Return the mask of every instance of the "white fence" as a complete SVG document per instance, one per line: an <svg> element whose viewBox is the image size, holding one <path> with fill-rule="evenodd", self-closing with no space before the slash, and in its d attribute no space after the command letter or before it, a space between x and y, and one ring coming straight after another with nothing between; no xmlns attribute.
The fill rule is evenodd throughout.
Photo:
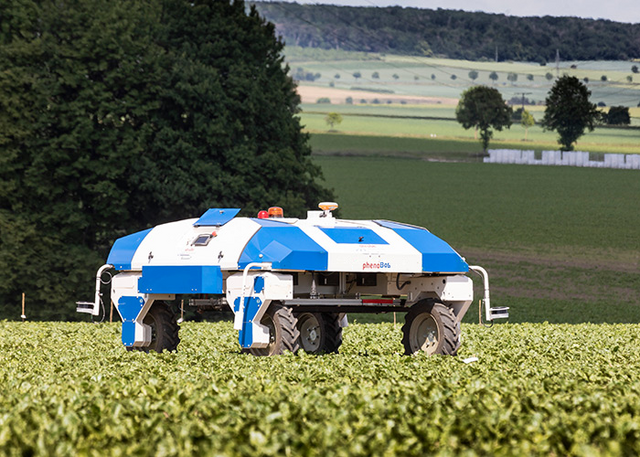
<svg viewBox="0 0 640 457"><path fill-rule="evenodd" d="M570 151L566 152L558 151L543 151L537 159L535 151L507 150L488 150L489 156L484 158L484 163L499 163L533 165L572 166L583 167L609 168L626 169L640 169L640 154L604 154L604 160L591 160L589 152Z"/></svg>

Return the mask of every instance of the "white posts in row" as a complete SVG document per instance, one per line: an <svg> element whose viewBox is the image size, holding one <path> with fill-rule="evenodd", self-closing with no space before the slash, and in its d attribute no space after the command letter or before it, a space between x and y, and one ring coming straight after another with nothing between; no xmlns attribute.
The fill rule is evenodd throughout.
<svg viewBox="0 0 640 457"><path fill-rule="evenodd" d="M489 157L484 158L484 163L495 163L537 165L586 167L629 169L640 169L640 154L604 154L604 160L591 160L589 152L571 151L564 152L560 151L544 151L536 158L535 151L528 150L524 151L499 149L500 150L489 150Z"/></svg>

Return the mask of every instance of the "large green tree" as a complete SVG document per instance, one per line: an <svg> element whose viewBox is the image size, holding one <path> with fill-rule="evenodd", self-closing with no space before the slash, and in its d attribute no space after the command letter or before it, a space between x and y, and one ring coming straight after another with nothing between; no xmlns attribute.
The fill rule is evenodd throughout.
<svg viewBox="0 0 640 457"><path fill-rule="evenodd" d="M507 105L497 89L484 86L475 86L464 91L462 94L456 109L456 118L461 125L466 129L472 128L479 129L484 152L486 152L489 142L493 135L493 129L500 131L504 128L509 128L511 124L512 108Z"/></svg>
<svg viewBox="0 0 640 457"><path fill-rule="evenodd" d="M546 130L555 130L559 135L558 142L561 146L560 150L567 151L573 150L573 144L584 134L586 129L593 130L600 116L597 106L589 101L591 91L576 77L565 75L556 80L545 101L546 106L544 116L541 123Z"/></svg>
<svg viewBox="0 0 640 457"><path fill-rule="evenodd" d="M199 215L211 206L240 206L249 214L270 205L284 206L290 215L298 215L332 195L319 185L320 170L311 163L307 136L303 134L297 114L299 100L282 56L283 43L276 38L273 26L262 19L252 7L247 13L243 1L209 0L165 0L150 2L143 0L72 0L68 2L9 0L0 3L0 229L0 317L17 317L21 291L27 293L28 316L53 319L73 317L74 300L91 298L92 278L116 237L166 221Z"/></svg>

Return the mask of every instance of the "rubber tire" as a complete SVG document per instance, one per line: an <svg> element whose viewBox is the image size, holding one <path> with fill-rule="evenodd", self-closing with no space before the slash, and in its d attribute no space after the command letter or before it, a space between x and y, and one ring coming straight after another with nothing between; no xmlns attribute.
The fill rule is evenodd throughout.
<svg viewBox="0 0 640 457"><path fill-rule="evenodd" d="M460 341L460 326L457 322L452 309L438 302L431 300L423 300L412 306L405 317L405 323L402 328L403 336L402 342L405 350L405 355L411 355L421 351L431 355L435 354L456 356ZM423 337L417 333L425 330L425 325L430 326L435 332L435 344L425 349Z"/></svg>
<svg viewBox="0 0 640 457"><path fill-rule="evenodd" d="M171 307L167 303L161 302L154 302L143 321L144 324L151 326L152 330L152 341L148 346L142 347L132 347L126 348L131 351L136 350L146 352L154 351L160 353L166 349L171 352L176 350L180 341L179 334L179 327L176 316Z"/></svg>
<svg viewBox="0 0 640 457"><path fill-rule="evenodd" d="M337 353L342 341L342 329L339 324L338 314L330 313L317 313L303 312L296 315L297 319L297 327L300 333L300 348L310 354L333 353Z"/></svg>
<svg viewBox="0 0 640 457"><path fill-rule="evenodd" d="M250 348L249 353L258 356L269 356L282 354L286 351L296 353L300 348L300 333L297 327L297 320L291 309L278 303L273 303L269 307L262 319L260 324L268 326L270 333L270 344L265 348Z"/></svg>

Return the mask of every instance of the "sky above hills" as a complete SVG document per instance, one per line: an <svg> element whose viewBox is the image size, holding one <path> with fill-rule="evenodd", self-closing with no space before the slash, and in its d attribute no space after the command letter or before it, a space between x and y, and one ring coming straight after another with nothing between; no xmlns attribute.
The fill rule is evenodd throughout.
<svg viewBox="0 0 640 457"><path fill-rule="evenodd" d="M398 5L405 7L413 7L433 9L441 8L462 10L472 12L479 11L504 14L515 16L570 16L597 19L608 19L614 21L629 23L640 23L640 0L573 0L569 1L547 0L539 0L526 2L509 0L297 0L297 3L306 4L327 4L372 7L378 7Z"/></svg>

